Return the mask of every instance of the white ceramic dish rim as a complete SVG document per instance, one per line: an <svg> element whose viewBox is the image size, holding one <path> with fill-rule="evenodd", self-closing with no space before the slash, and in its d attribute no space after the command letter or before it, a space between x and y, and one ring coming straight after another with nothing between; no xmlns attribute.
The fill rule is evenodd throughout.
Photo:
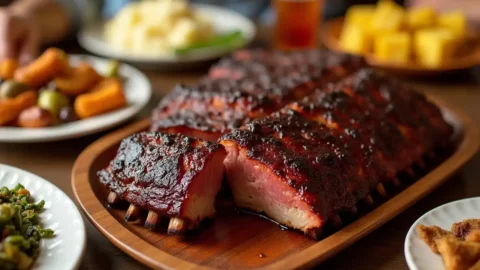
<svg viewBox="0 0 480 270"><path fill-rule="evenodd" d="M34 129L14 127L0 127L0 142L17 143L58 141L68 139L80 137L109 129L126 121L134 116L147 105L152 94L152 88L149 80L141 71L128 64L122 63L119 71L122 77L126 78L125 87L125 93L127 98L128 106L112 112L62 125ZM69 56L72 62L86 61L92 64L97 69L103 70L108 64L108 60L95 56L74 54Z"/></svg>
<svg viewBox="0 0 480 270"><path fill-rule="evenodd" d="M473 201L480 201L480 197L471 197L473 198L468 198L454 201L441 205L431 210L424 214L415 221L408 231L405 239L404 248L404 252L408 267L412 270L419 270L419 269L412 255L411 248L410 248L413 244L411 243L412 239L416 237L415 234L416 227L427 217L434 213L450 207L456 204L464 204ZM425 243L425 248L434 256L438 256L438 260L442 260L440 255L432 253L429 248ZM466 216L462 219L456 220L451 223L458 222L471 217ZM449 228L442 228L444 229L450 229ZM479 219L480 217L480 211L479 213Z"/></svg>
<svg viewBox="0 0 480 270"><path fill-rule="evenodd" d="M236 28L244 34L244 41L231 48L223 49L205 49L199 50L195 53L179 56L172 54L159 55L155 56L149 55L132 55L127 52L116 49L107 44L103 38L103 23L99 22L84 27L79 33L77 37L81 46L90 52L107 57L118 59L129 62L134 62L146 64L160 64L158 63L169 64L195 62L206 61L214 59L222 56L246 45L254 39L256 32L255 24L248 18L232 10L212 5L204 4L193 4L192 6L201 12L212 17L216 17L220 14L229 17L242 27Z"/></svg>
<svg viewBox="0 0 480 270"><path fill-rule="evenodd" d="M27 189L31 189L34 200L37 201L40 193L33 190L28 187L37 183L41 186L46 186L62 196L62 200L67 200L72 207L72 212L76 219L80 221L78 224L80 235L81 243L77 243L80 247L78 254L74 255L73 262L70 268L63 268L62 270L78 269L80 266L86 250L86 245L87 241L85 224L79 210L71 198L66 195L61 189L47 180L39 176L19 168L0 163L0 172L3 171L7 173L12 172L29 179L28 184L23 183ZM37 262L41 259L48 261L48 260L52 260L52 257L48 257L43 249L42 249L32 268L32 270L42 270L53 269L48 265L38 265ZM40 215L43 221L44 216L49 214L47 205L53 202L53 200L49 201L49 197L44 197L46 204L45 212L41 213ZM45 250L45 241L49 241L49 239L41 239L41 245ZM52 240L61 240L61 234L55 236ZM59 216L52 215L52 220L60 220ZM73 254L70 252L66 252L66 254ZM4 174L0 177L0 178L4 178ZM13 186L8 186L9 188L13 188ZM12 184L16 182L12 180Z"/></svg>

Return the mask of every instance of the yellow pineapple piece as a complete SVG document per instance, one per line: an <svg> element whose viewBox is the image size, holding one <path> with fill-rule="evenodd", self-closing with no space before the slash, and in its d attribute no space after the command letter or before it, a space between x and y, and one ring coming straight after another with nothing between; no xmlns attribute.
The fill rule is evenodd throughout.
<svg viewBox="0 0 480 270"><path fill-rule="evenodd" d="M414 50L418 63L424 66L434 68L439 67L452 57L455 51L458 41L454 33L446 29L440 28L434 28L432 29L425 29L417 31L414 36Z"/></svg>
<svg viewBox="0 0 480 270"><path fill-rule="evenodd" d="M354 5L347 10L345 17L345 24L349 25L354 24L360 26L365 29L369 27L371 19L376 9L376 5Z"/></svg>
<svg viewBox="0 0 480 270"><path fill-rule="evenodd" d="M370 28L372 32L389 32L398 31L402 26L404 22L405 12L403 8L394 2L390 0L383 0L378 3L376 10L372 16L370 24Z"/></svg>
<svg viewBox="0 0 480 270"><path fill-rule="evenodd" d="M421 8L414 8L407 11L406 18L406 23L408 28L412 30L416 30L429 27L433 27L436 23L437 17L437 15L434 9L429 7L423 7Z"/></svg>
<svg viewBox="0 0 480 270"><path fill-rule="evenodd" d="M367 30L363 29L360 25L352 24L345 24L342 31L340 38L340 44L343 49L348 52L355 54L363 54L367 53L370 49L371 45L371 38Z"/></svg>
<svg viewBox="0 0 480 270"><path fill-rule="evenodd" d="M440 14L438 18L438 25L445 28L449 29L458 37L464 37L467 29L467 24L465 16L462 12L458 11L454 11L448 13Z"/></svg>
<svg viewBox="0 0 480 270"><path fill-rule="evenodd" d="M411 37L409 33L405 32L395 32L391 33L388 33L375 37L374 46L374 54L377 59L381 61L397 63L407 63L410 61L411 49Z"/></svg>

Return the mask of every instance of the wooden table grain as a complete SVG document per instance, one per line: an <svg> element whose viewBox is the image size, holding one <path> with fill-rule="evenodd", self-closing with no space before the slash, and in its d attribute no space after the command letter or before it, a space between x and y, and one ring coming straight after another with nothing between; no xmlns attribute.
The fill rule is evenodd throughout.
<svg viewBox="0 0 480 270"><path fill-rule="evenodd" d="M480 155L477 155L462 169L442 186L412 207L380 228L318 267L320 269L407 269L403 250L404 238L410 226L416 219L429 210L444 203L473 196L480 196ZM76 158L84 148L109 131L77 139L51 143L19 144L0 144L0 163L11 165L31 172L47 179L56 185L68 195L73 198L70 182L70 176L72 167ZM414 81L410 79L400 78L408 83L412 84L422 91L430 92L465 110L480 127L480 71L469 70L425 81ZM147 269L120 251L92 226L88 220L84 218L87 230L87 250L80 269L96 270L113 269ZM206 69L185 73L180 72L162 73L146 71L147 75L151 79L155 94L146 109L132 121L146 117L162 96L169 92L174 85L180 82L188 84L196 82L207 70Z"/></svg>

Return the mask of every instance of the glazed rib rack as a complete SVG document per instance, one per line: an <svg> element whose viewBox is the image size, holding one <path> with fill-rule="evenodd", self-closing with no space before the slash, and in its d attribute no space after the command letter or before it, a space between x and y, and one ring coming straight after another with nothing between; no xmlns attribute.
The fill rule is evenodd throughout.
<svg viewBox="0 0 480 270"><path fill-rule="evenodd" d="M310 94L317 88L338 80L363 66L363 62L360 58L350 55L336 54L329 51L320 50L286 53L272 52L263 50L239 51L211 68L208 78L204 78L199 84L193 87L177 86L172 93L162 100L152 115L152 131L163 131L169 133L180 133L191 136L215 141L223 134L253 120L267 115L281 108L288 103L302 98Z"/></svg>
<svg viewBox="0 0 480 270"><path fill-rule="evenodd" d="M145 227L155 229L160 222L162 217L170 218L168 229L169 234L176 234L181 233L187 229L194 229L203 219L214 216L214 201L222 182L224 168L222 164L226 154L224 149L217 144L199 139L194 139L178 134L173 135L169 134L143 132L131 136L123 140L116 156L107 168L98 172L99 180L112 191L108 198L108 203L114 205L121 200L126 200L130 205L124 218L128 221L134 221L140 218L142 209L148 210L148 215L145 222Z"/></svg>
<svg viewBox="0 0 480 270"><path fill-rule="evenodd" d="M447 144L453 129L444 121L440 111L423 96L369 70L362 70L332 87L319 90L302 101L293 103L268 117L256 120L223 136L219 141L226 147L228 154L225 163L228 181L237 206L265 214L283 225L300 230L315 238L327 222L340 223L339 212L344 211L356 212L356 204L363 199L372 204L372 198L369 194L376 190L383 196L387 195L383 184L389 182L399 186L397 174L410 168L416 163L422 164L423 155L434 150L436 146Z"/></svg>
<svg viewBox="0 0 480 270"><path fill-rule="evenodd" d="M100 173L101 180L111 191L107 203L114 204L123 198L131 204L125 219L138 218L142 208L149 211L145 225L154 228L162 215L170 217L169 233L196 227L201 220L212 215L209 207L194 219L179 212L171 213L144 203L138 193L128 197L124 191L135 187L135 191L147 193L152 188L131 184L132 178L113 173L114 164L121 173L137 172L136 178L143 179L148 173L139 169L150 166L166 166L156 160L136 164L136 169L129 168L120 160L132 160L130 149L142 149L146 153L169 142L169 147L178 147L183 140L191 140L190 144L216 148L216 162L209 163L213 187L205 180L198 180L209 192L206 200L213 203L223 175L223 160L226 170L226 179L231 189L237 207L264 214L283 225L300 230L314 238L321 236L324 227L338 227L342 224L341 213L357 216L358 206L365 204L373 206L377 194L384 198L388 196L385 186L401 186L397 175L407 173L411 179L416 177L412 167L425 168L424 158L449 145L453 130L445 121L440 111L422 95L397 82L368 69L359 70L361 61L349 56L336 56L327 51L321 64L308 62L316 52L308 52L285 54L254 50L238 52L212 68L209 75L195 87L178 86L159 106L153 113L151 131L161 131L158 136L174 136L175 140L155 140L156 145L141 137L150 138L157 133L147 133L125 140L110 167ZM224 161L218 144L206 142L219 139L228 153ZM190 206L187 196L178 196L178 202ZM180 177L191 168L184 165L176 174ZM195 187L190 194L202 194ZM123 190L114 186L127 183ZM201 158L206 162L213 152ZM170 199L160 198L166 205Z"/></svg>

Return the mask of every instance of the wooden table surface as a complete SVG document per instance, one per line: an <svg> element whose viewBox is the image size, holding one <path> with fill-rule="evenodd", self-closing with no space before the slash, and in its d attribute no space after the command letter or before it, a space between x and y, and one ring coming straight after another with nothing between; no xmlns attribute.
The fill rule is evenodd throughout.
<svg viewBox="0 0 480 270"><path fill-rule="evenodd" d="M464 168L441 187L385 225L318 267L324 269L407 269L403 250L404 238L411 224L419 217L432 208L451 201L480 195L480 155L476 155ZM11 165L31 172L45 178L55 184L68 195L73 198L70 182L71 170L76 158L84 148L107 132L78 139L52 143L32 144L0 144L0 163ZM429 81L413 81L409 79L401 79L417 86L420 90L432 93L465 110L480 127L480 71L465 71ZM87 230L87 250L80 269L96 270L101 269L147 269L120 251L92 226L85 217L85 223ZM205 69L199 71L186 73L163 73L147 72L153 86L155 94L148 107L135 120L148 116L149 112L163 95L169 92L173 85L179 82L188 83L194 83L199 77L205 73Z"/></svg>

